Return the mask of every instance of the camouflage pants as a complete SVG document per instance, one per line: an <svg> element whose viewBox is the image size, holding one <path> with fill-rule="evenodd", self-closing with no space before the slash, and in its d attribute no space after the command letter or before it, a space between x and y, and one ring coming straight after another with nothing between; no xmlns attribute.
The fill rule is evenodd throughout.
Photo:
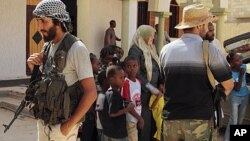
<svg viewBox="0 0 250 141"><path fill-rule="evenodd" d="M216 141L216 137L210 137L217 132L214 131L211 131L211 124L209 120L164 120L163 123L163 140L161 141Z"/></svg>

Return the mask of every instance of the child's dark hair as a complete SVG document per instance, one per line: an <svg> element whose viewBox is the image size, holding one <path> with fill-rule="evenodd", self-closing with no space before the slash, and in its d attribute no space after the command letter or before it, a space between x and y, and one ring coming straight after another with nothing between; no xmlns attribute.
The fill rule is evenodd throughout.
<svg viewBox="0 0 250 141"><path fill-rule="evenodd" d="M107 80L108 79L112 77L116 74L117 71L123 70L122 67L116 65L112 65L108 67L106 73Z"/></svg>
<svg viewBox="0 0 250 141"><path fill-rule="evenodd" d="M102 48L102 49L100 53L100 58L102 59L106 57L108 55L112 55L113 56L114 55L114 51L113 48L108 46L109 47L106 47Z"/></svg>
<svg viewBox="0 0 250 141"><path fill-rule="evenodd" d="M93 63L93 61L97 58L95 54L91 53L89 55L91 63Z"/></svg>
<svg viewBox="0 0 250 141"><path fill-rule="evenodd" d="M123 65L123 67L125 67L128 61L132 60L133 61L137 61L138 65L139 63L138 59L134 56L132 55L127 56L124 60Z"/></svg>
<svg viewBox="0 0 250 141"><path fill-rule="evenodd" d="M235 52L230 52L227 56L226 58L229 64L232 62L236 54Z"/></svg>
<svg viewBox="0 0 250 141"><path fill-rule="evenodd" d="M99 73L97 77L97 80L101 87L105 86L104 85L104 81L106 80L106 71L103 71Z"/></svg>

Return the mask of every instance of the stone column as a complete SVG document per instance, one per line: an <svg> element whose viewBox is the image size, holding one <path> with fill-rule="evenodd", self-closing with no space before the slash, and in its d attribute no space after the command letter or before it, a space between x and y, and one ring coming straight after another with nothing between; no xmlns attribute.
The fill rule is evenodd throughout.
<svg viewBox="0 0 250 141"><path fill-rule="evenodd" d="M221 42L223 42L223 37L224 29L225 15L227 14L223 13L212 13L218 17L218 20L216 22L216 38Z"/></svg>
<svg viewBox="0 0 250 141"><path fill-rule="evenodd" d="M159 18L158 27L157 39L156 48L158 53L160 53L161 50L163 46L163 41L165 37L164 37L165 35L164 34L165 18L166 17L170 16L172 14L169 12L152 12L154 16L158 17Z"/></svg>
<svg viewBox="0 0 250 141"><path fill-rule="evenodd" d="M214 15L218 17L218 20L216 22L216 37L220 42L221 44L221 46L224 41L223 35L225 32L224 33L225 16L229 13L228 4L228 0L223 1L221 0L213 0L213 8L210 10L213 14Z"/></svg>
<svg viewBox="0 0 250 141"><path fill-rule="evenodd" d="M127 56L133 36L137 28L137 15L138 1L136 0L122 0L122 29L121 42L121 46L124 51L124 56Z"/></svg>

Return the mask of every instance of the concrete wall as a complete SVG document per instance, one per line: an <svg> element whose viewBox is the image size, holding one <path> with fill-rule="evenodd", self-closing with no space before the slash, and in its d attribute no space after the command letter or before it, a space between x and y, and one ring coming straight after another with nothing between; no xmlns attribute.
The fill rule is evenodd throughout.
<svg viewBox="0 0 250 141"><path fill-rule="evenodd" d="M250 4L250 0L229 0L230 2L231 12L229 17L230 19L228 20L231 20L235 22L237 22L237 20L241 20L248 19L248 22L250 22L250 8L249 10Z"/></svg>
<svg viewBox="0 0 250 141"><path fill-rule="evenodd" d="M226 18L225 25L224 30L225 28L223 35L224 40L228 39L235 36L248 32L250 32L250 8L249 10L250 5L250 1L248 0L229 0L229 8L230 12Z"/></svg>
<svg viewBox="0 0 250 141"><path fill-rule="evenodd" d="M26 0L0 0L0 21L1 19L0 26L0 60L0 80L14 79L27 77L26 76Z"/></svg>
<svg viewBox="0 0 250 141"><path fill-rule="evenodd" d="M121 28L122 12L122 1L118 0L78 0L78 36L83 40L90 52L92 52L99 56L99 53L101 49L104 45L104 37L105 31L109 26L109 21L111 20L115 20L116 22L116 26L115 31L117 36L121 38L121 32L122 26ZM121 46L120 42L117 42L117 46Z"/></svg>
<svg viewBox="0 0 250 141"><path fill-rule="evenodd" d="M221 41L222 45L225 39L226 40L232 37L248 32L250 32L250 8L249 10L250 4L250 0L228 0L228 6L230 13L229 12L225 18L225 21L223 25L223 27L224 31L221 33L223 38ZM184 5L188 2L200 2L207 6L211 5L213 0L177 0L177 2L182 6L186 6Z"/></svg>

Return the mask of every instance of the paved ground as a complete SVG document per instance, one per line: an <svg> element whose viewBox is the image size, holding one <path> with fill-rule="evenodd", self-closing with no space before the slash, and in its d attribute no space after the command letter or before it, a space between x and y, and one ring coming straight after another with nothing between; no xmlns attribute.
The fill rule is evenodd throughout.
<svg viewBox="0 0 250 141"><path fill-rule="evenodd" d="M25 116L19 116L19 117L13 124L9 130L5 133L3 133L4 129L4 127L2 126L0 126L0 141L36 141L37 137L36 122L36 120ZM12 118L14 114L13 112L0 108L0 117L1 125L3 124L7 124L12 120L9 118Z"/></svg>
<svg viewBox="0 0 250 141"><path fill-rule="evenodd" d="M14 110L16 109L16 105L19 105L22 99L24 93L26 89L27 88L23 86L19 86L17 87L8 87L0 88L0 107L1 105L0 112L0 125L1 123L0 130L0 141L36 141L37 137L36 122L36 120L27 116L23 113L16 120L12 125L10 129L5 133L4 132L4 126L1 125L4 124L9 124L9 123L12 119L14 115ZM27 113L27 109L26 112L24 113Z"/></svg>

